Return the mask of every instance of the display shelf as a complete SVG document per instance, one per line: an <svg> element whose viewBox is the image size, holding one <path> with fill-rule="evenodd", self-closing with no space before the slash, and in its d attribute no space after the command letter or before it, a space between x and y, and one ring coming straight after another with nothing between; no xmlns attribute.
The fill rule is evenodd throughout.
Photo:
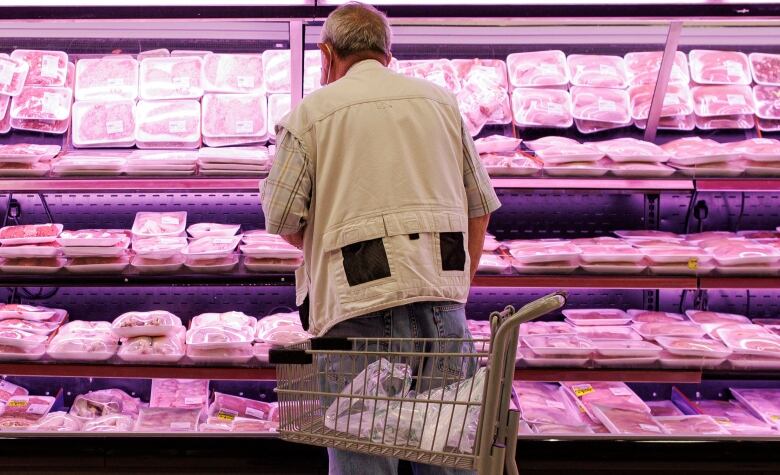
<svg viewBox="0 0 780 475"><path fill-rule="evenodd" d="M121 438L129 438L133 439L144 438L170 438L201 439L208 438L213 439L216 435L220 438L248 438L279 439L279 434L275 432L186 432L182 431L170 432L137 432L133 431L113 432L49 432L29 431L25 432L3 431L3 438L65 438L69 439L78 438L90 439L101 438L110 438L114 439Z"/></svg>
<svg viewBox="0 0 780 475"><path fill-rule="evenodd" d="M474 278L473 285L483 287L551 288L592 288L615 289L697 289L697 281L696 277L666 277L639 275L596 275L574 274L565 276L547 275L521 276L514 275L510 276L499 276L479 275Z"/></svg>
<svg viewBox="0 0 780 475"><path fill-rule="evenodd" d="M149 365L118 363L79 363L50 361L48 362L6 362L0 363L0 374L7 376L66 377L122 378L137 379L160 378L224 380L257 381L262 380L273 381L277 377L274 368L254 366L216 366L172 365Z"/></svg>
<svg viewBox="0 0 780 475"><path fill-rule="evenodd" d="M766 178L762 179L697 179L695 182L695 187L697 191L708 192L773 192L780 191L780 179L776 178Z"/></svg>
<svg viewBox="0 0 780 475"><path fill-rule="evenodd" d="M594 369L572 368L517 368L515 372L514 380L527 381L549 382L566 381L606 381L676 383L680 384L687 383L699 383L702 379L702 372L695 370L638 369Z"/></svg>
<svg viewBox="0 0 780 475"><path fill-rule="evenodd" d="M701 277L699 280L699 288L704 290L727 289L780 289L780 277Z"/></svg>
<svg viewBox="0 0 780 475"><path fill-rule="evenodd" d="M255 177L201 177L197 176L161 178L149 177L83 178L10 179L6 178L0 178L0 191L5 192L77 192L148 191L259 191L259 181L263 176L259 175Z"/></svg>
<svg viewBox="0 0 780 475"><path fill-rule="evenodd" d="M640 191L686 191L694 189L694 182L689 179L641 179L579 178L492 178L493 188L524 189L557 189L590 190L598 191L609 190Z"/></svg>

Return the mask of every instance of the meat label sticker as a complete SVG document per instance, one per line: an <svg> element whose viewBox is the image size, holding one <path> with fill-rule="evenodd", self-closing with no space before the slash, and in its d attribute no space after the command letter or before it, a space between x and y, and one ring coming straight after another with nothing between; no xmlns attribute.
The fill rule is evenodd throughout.
<svg viewBox="0 0 780 475"><path fill-rule="evenodd" d="M546 400L545 403L548 407L556 409L563 410L565 409L565 405L562 403L557 401L551 400Z"/></svg>
<svg viewBox="0 0 780 475"><path fill-rule="evenodd" d="M628 388L624 387L612 387L611 389L610 387L610 392L615 396L632 396L633 392Z"/></svg>
<svg viewBox="0 0 780 475"><path fill-rule="evenodd" d="M746 105L746 101L744 96L743 95L733 94L728 94L727 97L727 101L729 105Z"/></svg>
<svg viewBox="0 0 780 475"><path fill-rule="evenodd" d="M174 216L162 216L161 220L161 224L166 225L179 225L180 222L178 217ZM202 402L202 400L198 398L198 403Z"/></svg>
<svg viewBox="0 0 780 475"><path fill-rule="evenodd" d="M698 258L693 257L688 260L688 264L687 265L690 270L697 270L698 268Z"/></svg>
<svg viewBox="0 0 780 475"><path fill-rule="evenodd" d="M672 105L676 105L680 104L680 97L674 94L666 94L664 98L663 105L666 106Z"/></svg>
<svg viewBox="0 0 780 475"><path fill-rule="evenodd" d="M615 102L601 99L599 99L598 102L598 109L599 111L603 111L612 112L617 110L617 106Z"/></svg>
<svg viewBox="0 0 780 475"><path fill-rule="evenodd" d="M57 94L48 92L44 92L42 96L41 103L41 112L57 116L58 112L61 107L61 97Z"/></svg>
<svg viewBox="0 0 780 475"><path fill-rule="evenodd" d="M538 70L543 74L558 74L559 72L559 68L555 65L547 63L544 63L538 66Z"/></svg>
<svg viewBox="0 0 780 475"><path fill-rule="evenodd" d="M769 418L772 422L780 422L780 415L770 415Z"/></svg>
<svg viewBox="0 0 780 475"><path fill-rule="evenodd" d="M557 103L549 102L546 105L546 107L547 111L551 113L563 113L564 111L563 106Z"/></svg>
<svg viewBox="0 0 780 475"><path fill-rule="evenodd" d="M251 407L247 407L245 411L246 415L257 418L258 419L265 419L266 415L264 411L256 409Z"/></svg>
<svg viewBox="0 0 780 475"><path fill-rule="evenodd" d="M174 86L178 89L188 89L190 86L190 78L187 76L180 76L172 78L172 82Z"/></svg>
<svg viewBox="0 0 780 475"><path fill-rule="evenodd" d="M237 76L237 83L239 87L244 88L254 88L255 84L254 77L250 76Z"/></svg>
<svg viewBox="0 0 780 475"><path fill-rule="evenodd" d="M713 416L713 418L718 424L725 425L729 425L731 424L731 420L729 418L720 416Z"/></svg>
<svg viewBox="0 0 780 475"><path fill-rule="evenodd" d="M734 76L738 81L743 75L743 69L741 65L737 62L733 61L725 61L725 65L727 73L730 79Z"/></svg>
<svg viewBox="0 0 780 475"><path fill-rule="evenodd" d="M47 413L50 407L48 404L30 404L26 411L26 412L30 414L43 415Z"/></svg>
<svg viewBox="0 0 780 475"><path fill-rule="evenodd" d="M572 390L577 397L581 397L588 394L592 393L596 390L589 384L581 384L572 386Z"/></svg>
<svg viewBox="0 0 780 475"><path fill-rule="evenodd" d="M641 424L640 422L639 427L643 430L649 432L661 433L663 431L658 427L653 425L647 424Z"/></svg>
<svg viewBox="0 0 780 475"><path fill-rule="evenodd" d="M213 241L214 244L230 244L234 242L233 238L215 238Z"/></svg>
<svg viewBox="0 0 780 475"><path fill-rule="evenodd" d="M178 421L174 422L171 422L169 426L171 430L189 430L192 428L192 424L188 422Z"/></svg>
<svg viewBox="0 0 780 475"><path fill-rule="evenodd" d="M599 70L600 74L608 76L617 76L617 72L616 68L604 64L600 64L599 66Z"/></svg>
<svg viewBox="0 0 780 475"><path fill-rule="evenodd" d="M0 58L0 86L10 86L13 76L15 70L15 66L13 62L8 61L4 61Z"/></svg>
<svg viewBox="0 0 780 475"><path fill-rule="evenodd" d="M123 78L114 77L113 78L109 78L106 82L108 86L113 87L120 87L124 85Z"/></svg>
<svg viewBox="0 0 780 475"><path fill-rule="evenodd" d="M169 121L168 126L169 132L172 133L181 133L185 132L186 126L186 121L182 120L176 120L172 121Z"/></svg>
<svg viewBox="0 0 780 475"><path fill-rule="evenodd" d="M57 78L59 75L59 57L52 55L43 55L41 58L41 77Z"/></svg>
<svg viewBox="0 0 780 475"><path fill-rule="evenodd" d="M184 404L189 406L190 405L198 405L203 403L203 398L201 397L186 397L184 400Z"/></svg>
<svg viewBox="0 0 780 475"><path fill-rule="evenodd" d="M124 132L124 121L114 120L116 121L107 121L105 125L107 134L116 134Z"/></svg>
<svg viewBox="0 0 780 475"><path fill-rule="evenodd" d="M221 409L218 413L216 417L219 419L227 421L232 421L236 418L236 413L232 411L229 411L225 409Z"/></svg>
<svg viewBox="0 0 780 475"><path fill-rule="evenodd" d="M20 408L27 407L28 405L28 401L24 400L20 400L16 399L18 400L11 400L7 403L7 407L13 407Z"/></svg>
<svg viewBox="0 0 780 475"><path fill-rule="evenodd" d="M236 121L235 126L235 132L238 134L252 134L254 126L254 122L250 120L244 120L242 121Z"/></svg>

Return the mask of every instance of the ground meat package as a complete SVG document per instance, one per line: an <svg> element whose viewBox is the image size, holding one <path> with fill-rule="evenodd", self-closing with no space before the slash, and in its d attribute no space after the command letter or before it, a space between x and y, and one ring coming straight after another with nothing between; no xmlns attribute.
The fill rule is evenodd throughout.
<svg viewBox="0 0 780 475"><path fill-rule="evenodd" d="M67 74L68 56L65 52L59 51L31 50L18 49L13 51L10 55L11 59L27 63L29 67L29 71L25 80L25 85L30 86L64 86Z"/></svg>
<svg viewBox="0 0 780 475"><path fill-rule="evenodd" d="M275 416L278 421L278 407L274 404L218 392L214 392L214 400L208 408L208 415L228 420L240 417L252 418L262 420L273 420Z"/></svg>
<svg viewBox="0 0 780 475"><path fill-rule="evenodd" d="M517 88L512 92L512 101L515 124L520 126L569 128L573 123L571 97L568 91L555 89Z"/></svg>
<svg viewBox="0 0 780 475"><path fill-rule="evenodd" d="M135 143L135 130L136 126L135 107L135 102L131 100L123 101L104 102L98 101L76 101L73 106L72 140L75 147L98 147L102 146L123 147L132 147Z"/></svg>
<svg viewBox="0 0 780 475"><path fill-rule="evenodd" d="M203 409L207 405L209 398L209 380L167 379L153 379L151 388L150 407L180 408L187 409Z"/></svg>
<svg viewBox="0 0 780 475"><path fill-rule="evenodd" d="M184 56L180 57L168 57L146 58L141 61L140 68L140 98L147 100L186 99L198 99L203 95L204 91L202 83L203 59L197 56Z"/></svg>
<svg viewBox="0 0 780 475"><path fill-rule="evenodd" d="M507 65L509 72L509 78L512 85L518 87L561 86L567 86L570 76L565 54L557 49L547 51L541 51L518 53L512 53L507 58Z"/></svg>
<svg viewBox="0 0 780 475"><path fill-rule="evenodd" d="M207 92L232 93L262 93L264 90L262 56L258 54L219 54L209 53L204 56L203 63L203 89Z"/></svg>
<svg viewBox="0 0 780 475"><path fill-rule="evenodd" d="M217 138L230 138L234 137L264 139L267 133L267 105L265 95L261 94L207 94L203 96L202 107L202 132L204 137Z"/></svg>
<svg viewBox="0 0 780 475"><path fill-rule="evenodd" d="M100 100L104 101L127 100L133 100L137 98L139 81L138 62L131 58L106 56L101 58L79 60L76 65L75 96L76 100Z"/></svg>
<svg viewBox="0 0 780 475"><path fill-rule="evenodd" d="M23 61L16 60L3 53L0 53L0 94L11 96L15 96L20 94L29 71L29 64Z"/></svg>
<svg viewBox="0 0 780 475"><path fill-rule="evenodd" d="M178 148L195 149L199 147L201 142L200 127L201 112L198 100L168 100L152 101L140 100L136 107L136 126L135 135L136 143L139 148Z"/></svg>
<svg viewBox="0 0 780 475"><path fill-rule="evenodd" d="M758 85L780 85L780 55L776 54L754 53L750 53L749 58L753 78Z"/></svg>

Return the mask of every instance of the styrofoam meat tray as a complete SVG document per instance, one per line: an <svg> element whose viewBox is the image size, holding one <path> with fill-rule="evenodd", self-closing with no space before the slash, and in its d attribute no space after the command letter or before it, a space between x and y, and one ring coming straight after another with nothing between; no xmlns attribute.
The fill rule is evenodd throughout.
<svg viewBox="0 0 780 475"><path fill-rule="evenodd" d="M523 348L518 351L521 359L527 366L534 367L555 367L578 368L586 367L590 359L589 355L585 356L545 356L537 355L527 348Z"/></svg>
<svg viewBox="0 0 780 475"><path fill-rule="evenodd" d="M181 255L176 255L167 259L158 260L156 259L147 259L140 256L134 256L132 260L132 266L137 269L141 273L169 273L178 271L183 265L186 259Z"/></svg>

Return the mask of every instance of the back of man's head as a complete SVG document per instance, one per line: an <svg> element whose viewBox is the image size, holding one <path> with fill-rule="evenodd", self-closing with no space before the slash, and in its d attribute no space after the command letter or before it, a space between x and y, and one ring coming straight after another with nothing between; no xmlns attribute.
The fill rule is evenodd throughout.
<svg viewBox="0 0 780 475"><path fill-rule="evenodd" d="M330 44L338 56L344 58L356 54L371 52L378 53L386 56L390 53L391 39L391 30L387 19L385 15L372 6L356 2L350 2L336 9L329 15L324 24L321 35L321 42Z"/></svg>

